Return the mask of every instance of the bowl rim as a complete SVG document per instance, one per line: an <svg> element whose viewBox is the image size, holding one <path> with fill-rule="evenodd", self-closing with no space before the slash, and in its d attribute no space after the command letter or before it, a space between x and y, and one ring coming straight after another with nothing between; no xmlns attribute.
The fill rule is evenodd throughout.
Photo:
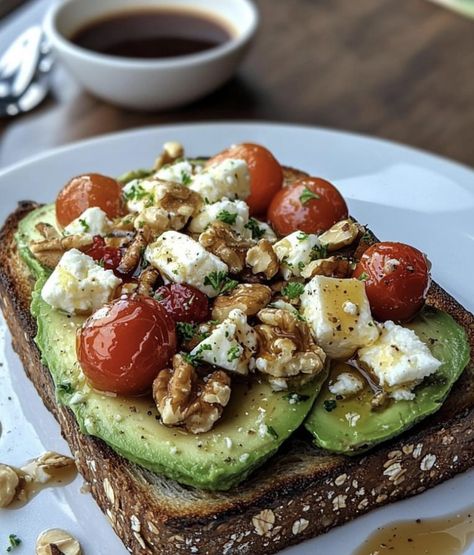
<svg viewBox="0 0 474 555"><path fill-rule="evenodd" d="M69 5L80 0L64 0L54 4L48 9L43 22L44 31L53 46L73 56L81 58L86 61L103 64L120 68L166 69L211 62L241 48L250 41L256 32L260 21L258 9L252 0L236 0L247 7L250 11L251 21L247 28L233 38L217 46L203 52L167 58L144 59L98 53L75 44L62 34L57 28L57 20L59 13ZM212 6L207 9L196 10L196 11L213 13ZM169 6L173 7L172 0L169 0Z"/></svg>

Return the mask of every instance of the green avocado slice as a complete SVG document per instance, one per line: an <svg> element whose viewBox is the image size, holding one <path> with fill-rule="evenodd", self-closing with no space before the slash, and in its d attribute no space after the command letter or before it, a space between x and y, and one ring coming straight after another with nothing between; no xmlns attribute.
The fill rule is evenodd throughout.
<svg viewBox="0 0 474 555"><path fill-rule="evenodd" d="M272 455L289 436L302 424L314 401L327 374L295 391L275 393L267 384L253 380L250 384L234 383L230 404L225 409L223 417L210 432L194 435L162 425L151 396L128 398L119 396L113 397L91 389L85 382L77 361L75 347L76 332L84 322L84 317L72 317L53 309L41 299L40 293L48 274L32 255L27 246L30 240L39 238L35 229L37 222L54 223L54 205L35 210L24 218L20 224L17 240L21 254L37 278L31 309L38 326L36 341L55 384L58 402L68 406L74 413L82 432L102 439L114 450L128 459L154 472L165 475L184 484L210 490L226 490L240 482Z"/></svg>
<svg viewBox="0 0 474 555"><path fill-rule="evenodd" d="M323 387L321 393L305 423L305 427L314 437L314 444L329 451L351 455L363 452L382 442L400 434L440 408L451 388L469 362L470 352L469 345L464 329L455 322L451 316L428 305L413 322L407 324L430 349L432 354L443 363L435 374L423 382L415 389L416 397L411 401L392 401L386 408L371 410L372 389L367 385L357 396L343 400L336 400L328 388L330 377ZM331 372L334 377L336 364L332 364Z"/></svg>

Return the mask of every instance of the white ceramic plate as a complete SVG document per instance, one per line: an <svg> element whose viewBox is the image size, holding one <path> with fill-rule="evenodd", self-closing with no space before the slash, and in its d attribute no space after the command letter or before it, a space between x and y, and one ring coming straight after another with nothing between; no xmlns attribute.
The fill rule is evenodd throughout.
<svg viewBox="0 0 474 555"><path fill-rule="evenodd" d="M91 170L116 176L127 170L150 165L165 140L180 140L185 146L188 154L194 156L212 154L233 143L244 141L260 142L270 148L281 162L334 181L346 197L352 214L362 223L368 223L380 239L405 241L428 253L433 263L433 278L472 312L474 305L474 172L468 168L410 148L362 136L320 129L258 123L202 124L148 128L94 139L59 149L0 172L0 221L13 210L19 200L32 199L45 202L53 200L59 189L71 176ZM19 555L33 553L35 537L45 528L63 527L80 539L86 555L119 555L127 552L90 496L79 492L83 480L78 479L67 487L43 491L28 506L16 511L0 510L0 552L11 532L23 538L22 546L15 551ZM59 426L43 405L11 348L9 334L2 319L0 325L0 417L3 429L0 439L0 462L19 465L46 449L69 453L68 447L60 435ZM376 528L394 520L424 518L460 510L472 503L474 475L471 471L414 498L382 508L313 540L286 550L288 554L301 555L326 552L348 555ZM473 546L465 553L474 554Z"/></svg>

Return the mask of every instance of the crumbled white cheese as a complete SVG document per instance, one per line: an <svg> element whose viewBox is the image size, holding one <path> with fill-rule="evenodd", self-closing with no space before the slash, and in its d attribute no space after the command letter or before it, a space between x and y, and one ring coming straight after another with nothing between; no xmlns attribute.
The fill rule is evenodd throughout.
<svg viewBox="0 0 474 555"><path fill-rule="evenodd" d="M314 234L307 234L300 231L296 231L276 242L273 246L276 255L281 264L281 269L284 279L288 279L292 276L300 276L306 265L319 256L321 245L318 237Z"/></svg>
<svg viewBox="0 0 474 555"><path fill-rule="evenodd" d="M153 266L158 269L163 278L167 282L186 283L195 287L210 297L215 297L220 292L205 280L207 276L216 272L228 273L228 266L213 254L204 249L201 244L186 235L175 231L167 231L158 237L156 241L148 246L145 252L145 259Z"/></svg>
<svg viewBox="0 0 474 555"><path fill-rule="evenodd" d="M110 232L112 223L108 218L106 213L100 207L90 207L84 211L81 215L64 228L63 235L76 235L74 234L95 236L97 235L104 236Z"/></svg>
<svg viewBox="0 0 474 555"><path fill-rule="evenodd" d="M334 395L339 395L345 398L352 396L356 394L363 389L363 382L361 378L352 373L348 372L343 372L338 374L336 380L330 384L328 388L330 392Z"/></svg>
<svg viewBox="0 0 474 555"><path fill-rule="evenodd" d="M155 201L155 193L158 182L152 179L135 179L126 184L123 188L123 195L125 199L127 208L129 212L141 212L146 208L154 205Z"/></svg>
<svg viewBox="0 0 474 555"><path fill-rule="evenodd" d="M356 279L340 279L321 276L316 276L306 284L304 292L301 296L301 313L308 323L317 342L331 358L341 359L348 358L360 347L371 344L378 338L379 332L377 327L371 316L370 308L363 282ZM344 310L344 303L348 300L359 307L355 315Z"/></svg>
<svg viewBox="0 0 474 555"><path fill-rule="evenodd" d="M171 164L168 164L159 169L155 174L156 178L161 180L173 182L178 183L185 185L189 184L193 174L193 168L190 162L186 160L182 160Z"/></svg>
<svg viewBox="0 0 474 555"><path fill-rule="evenodd" d="M356 315L358 311L358 308L356 304L350 301L345 301L343 304L343 311L348 314L352 315Z"/></svg>
<svg viewBox="0 0 474 555"><path fill-rule="evenodd" d="M255 330L247 324L247 317L240 309L235 309L230 312L228 317L214 329L211 335L198 344L191 352L191 356L196 356L198 359L218 367L240 374L247 375L249 370L249 363L256 351L257 347L257 336Z"/></svg>
<svg viewBox="0 0 474 555"><path fill-rule="evenodd" d="M391 321L386 321L380 328L381 334L377 341L372 344L359 350L358 355L359 359L370 371L378 381L381 387L389 391L394 398L402 399L411 397L410 393L412 389L424 379L437 371L441 364L431 353L427 345L421 341L413 330L396 324Z"/></svg>
<svg viewBox="0 0 474 555"><path fill-rule="evenodd" d="M249 207L243 200L232 200L225 198L212 204L204 204L200 211L191 221L188 228L191 233L201 233L211 224L217 221L222 221L228 224L237 232L242 235L248 231L244 226L249 222Z"/></svg>
<svg viewBox="0 0 474 555"><path fill-rule="evenodd" d="M121 284L121 280L115 276L111 270L105 270L90 257L75 249L71 249L64 254L56 267L44 285L41 294L43 300L54 308L73 314L89 314L102 307L106 303L112 299L117 288Z"/></svg>
<svg viewBox="0 0 474 555"><path fill-rule="evenodd" d="M250 194L250 176L247 164L244 160L236 159L227 159L222 162L205 169L200 173L194 176L189 186L190 188L201 195L205 202L212 203L224 198L237 199L245 200Z"/></svg>

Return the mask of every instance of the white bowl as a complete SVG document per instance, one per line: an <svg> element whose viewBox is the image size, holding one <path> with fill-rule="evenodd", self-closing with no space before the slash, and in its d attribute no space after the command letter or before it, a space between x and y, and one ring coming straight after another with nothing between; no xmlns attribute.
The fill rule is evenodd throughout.
<svg viewBox="0 0 474 555"><path fill-rule="evenodd" d="M66 0L54 5L47 14L44 23L45 31L57 56L69 69L87 90L106 101L129 108L143 110L167 109L191 102L214 90L231 77L249 46L258 24L258 13L251 0L138 0ZM138 6L142 8L170 8L187 9L216 17L234 29L233 38L221 45L201 53L164 59L141 59L111 56L97 53L78 46L68 39L85 24L110 14L133 8Z"/></svg>

